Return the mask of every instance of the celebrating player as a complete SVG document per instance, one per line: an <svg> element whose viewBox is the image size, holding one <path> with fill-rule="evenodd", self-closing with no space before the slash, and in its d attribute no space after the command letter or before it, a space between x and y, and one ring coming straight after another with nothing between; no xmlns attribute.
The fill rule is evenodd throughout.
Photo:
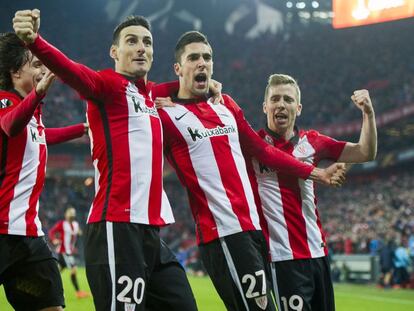
<svg viewBox="0 0 414 311"><path fill-rule="evenodd" d="M328 251L317 208L313 181L301 179L274 171L260 160L255 159L253 163L265 220L265 231L269 233L268 240L272 264L272 277L279 307L281 311L298 310L331 311L335 309L333 288L330 273L330 265L327 257ZM280 74L270 75L265 92L263 110L267 117L267 127L257 132L265 141L302 161L316 166L322 160L329 160L347 163L360 163L375 159L377 147L377 137L374 110L367 90L356 90L351 99L362 112L362 126L360 138L358 143L338 141L313 130L300 130L295 124L296 118L302 113L301 94L297 83L291 76Z"/></svg>
<svg viewBox="0 0 414 311"><path fill-rule="evenodd" d="M45 240L38 214L40 194L44 183L47 153L47 145L63 142L83 135L85 131L84 124L54 129L44 127L41 115L42 101L54 77L45 67L39 59L26 49L18 37L13 33L0 34L0 179L0 284L4 285L6 295L9 302L16 310L61 310L64 305L63 288L56 261Z"/></svg>

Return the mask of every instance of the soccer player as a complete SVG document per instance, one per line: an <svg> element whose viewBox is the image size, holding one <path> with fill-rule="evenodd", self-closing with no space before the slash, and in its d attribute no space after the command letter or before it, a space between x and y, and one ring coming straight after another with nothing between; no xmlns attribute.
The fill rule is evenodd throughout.
<svg viewBox="0 0 414 311"><path fill-rule="evenodd" d="M65 210L64 220L59 221L50 229L48 233L50 241L57 249L59 266L61 271L66 268L70 269L70 273L71 281L76 291L76 298L86 298L90 296L89 293L80 290L77 278L77 267L74 255L75 251L75 245L78 235L81 235L79 224L76 220L76 211L74 207L70 207Z"/></svg>
<svg viewBox="0 0 414 311"><path fill-rule="evenodd" d="M44 183L47 153L47 145L54 144L82 136L86 130L83 124L55 129L45 129L41 118L42 101L54 77L45 67L39 59L26 49L18 37L13 33L0 34L0 254L0 285L3 284L8 301L17 310L61 310L64 305L63 288L56 261L45 240L38 214L40 194Z"/></svg>
<svg viewBox="0 0 414 311"><path fill-rule="evenodd" d="M213 67L213 58L211 46L204 35L193 30L181 36L175 48L175 72L179 79L179 89L177 94L162 93L159 88L158 96L171 96L176 105L159 110L164 132L164 146L166 156L188 192L190 204L196 225L196 231L201 257L216 289L228 310L275 310L267 277L268 268L266 243L260 229L259 218L242 151L257 157L267 164L283 172L306 179L310 177L317 180L322 177L327 184L329 179L325 172L303 163L264 143L246 121L240 108L229 95L223 95L224 105L215 105L207 98Z"/></svg>
<svg viewBox="0 0 414 311"><path fill-rule="evenodd" d="M150 310L197 310L196 304L184 270L179 264L172 253L159 237L159 228L174 221L171 208L163 189L162 177L163 157L162 151L163 141L161 122L151 97L153 85L147 78L153 59L153 40L148 21L142 17L129 18L115 28L109 54L115 63L115 70L108 69L97 72L70 59L43 39L37 32L40 21L40 10L16 11L13 26L18 36L27 44L29 49L66 83L75 89L88 101L87 114L90 128L93 162L96 174L96 194L89 213L85 233L85 257L87 278L93 295L96 310L142 310L146 307Z"/></svg>
<svg viewBox="0 0 414 311"><path fill-rule="evenodd" d="M330 311L335 309L334 298L327 247L317 208L313 181L294 177L271 169L259 159L255 159L253 163L265 220L265 231L269 233L268 240L272 264L272 277L279 309L283 311L298 310ZM377 143L377 136L374 110L367 90L356 90L352 96L352 100L362 113L362 127L359 142L355 143L335 140L314 130L301 130L295 125L296 119L301 113L302 109L300 89L296 81L288 75L274 74L269 77L264 97L263 110L267 117L267 127L257 132L265 141L302 161L316 166L321 160L328 160L349 163L359 163L372 160L376 157Z"/></svg>

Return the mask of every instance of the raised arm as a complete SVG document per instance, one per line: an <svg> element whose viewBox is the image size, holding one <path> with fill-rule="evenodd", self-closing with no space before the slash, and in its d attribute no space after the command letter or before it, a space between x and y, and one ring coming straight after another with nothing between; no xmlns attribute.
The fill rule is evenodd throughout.
<svg viewBox="0 0 414 311"><path fill-rule="evenodd" d="M366 90L356 90L351 98L355 104L362 112L362 126L360 136L358 143L347 142L338 160L339 162L352 163L360 163L374 160L377 152L377 133L374 109L368 91Z"/></svg>
<svg viewBox="0 0 414 311"><path fill-rule="evenodd" d="M13 27L17 35L38 58L54 73L66 83L79 92L84 98L98 98L102 96L103 84L101 76L95 71L84 65L75 62L71 60L59 50L51 45L38 34L40 22L40 11L36 9L32 10L17 11L13 20Z"/></svg>

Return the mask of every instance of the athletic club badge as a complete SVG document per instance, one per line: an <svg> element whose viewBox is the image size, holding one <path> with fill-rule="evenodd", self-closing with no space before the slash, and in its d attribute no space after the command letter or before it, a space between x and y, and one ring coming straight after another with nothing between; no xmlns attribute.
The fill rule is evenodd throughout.
<svg viewBox="0 0 414 311"><path fill-rule="evenodd" d="M255 301L258 306L263 310L265 310L267 306L268 302L267 296L265 296L267 295L255 298Z"/></svg>
<svg viewBox="0 0 414 311"><path fill-rule="evenodd" d="M267 134L264 138L267 143L271 145L274 145L274 142L272 138L268 135Z"/></svg>

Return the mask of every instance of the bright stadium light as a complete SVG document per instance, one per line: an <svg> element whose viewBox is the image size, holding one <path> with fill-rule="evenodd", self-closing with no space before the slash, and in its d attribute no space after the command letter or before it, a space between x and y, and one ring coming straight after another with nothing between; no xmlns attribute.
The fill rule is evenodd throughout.
<svg viewBox="0 0 414 311"><path fill-rule="evenodd" d="M315 1L312 1L312 7L316 9L317 8L319 7L319 2Z"/></svg>
<svg viewBox="0 0 414 311"><path fill-rule="evenodd" d="M289 1L286 3L286 7L288 8L292 8L293 7L293 3Z"/></svg>
<svg viewBox="0 0 414 311"><path fill-rule="evenodd" d="M300 2L296 3L296 8L301 9L307 8L306 7L306 3L304 2Z"/></svg>

